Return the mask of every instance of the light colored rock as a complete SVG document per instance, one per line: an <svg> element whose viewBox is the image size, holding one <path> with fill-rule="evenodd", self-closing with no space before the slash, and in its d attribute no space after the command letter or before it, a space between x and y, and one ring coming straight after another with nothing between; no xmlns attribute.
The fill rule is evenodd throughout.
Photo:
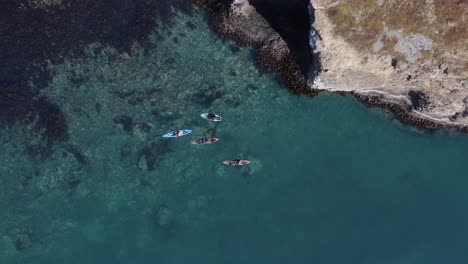
<svg viewBox="0 0 468 264"><path fill-rule="evenodd" d="M438 62L431 57L423 63L417 62L422 56L421 51L431 51L434 47L431 39L421 34L415 33L406 35L397 30L387 30L381 34L399 39L394 49L403 55L408 62L398 62L396 69L391 66L391 56L374 54L383 49L383 44L379 41L369 48L375 53L365 53L357 50L341 37L335 34L333 22L328 19L327 9L337 5L341 1L325 0L313 0L312 3L316 10L314 28L318 31L322 38L317 45L320 53L324 71L316 82L311 87L323 90L334 91L351 91L361 94L378 94L405 105L411 104L408 95L409 90L421 91L428 96L430 103L427 109L412 112L415 116L439 123L457 125L468 125L468 118L459 115L454 119L455 114L463 112L467 106L462 100L468 96L468 90L462 86L463 79L443 72L446 66L450 69L450 65L439 66ZM452 56L466 57L466 50L456 55L448 54Z"/></svg>
<svg viewBox="0 0 468 264"><path fill-rule="evenodd" d="M253 14L255 14L255 8L247 1L249 0L235 0L231 5L232 12L238 15L242 15L246 17L250 17Z"/></svg>
<svg viewBox="0 0 468 264"><path fill-rule="evenodd" d="M407 36L403 35L402 30L390 30L386 29L384 34L389 37L397 38L398 41L394 49L399 52L405 56L406 61L411 63L415 63L418 59L422 57L421 51L425 50L428 51L432 49L433 45L433 41L429 38L421 34L411 34Z"/></svg>

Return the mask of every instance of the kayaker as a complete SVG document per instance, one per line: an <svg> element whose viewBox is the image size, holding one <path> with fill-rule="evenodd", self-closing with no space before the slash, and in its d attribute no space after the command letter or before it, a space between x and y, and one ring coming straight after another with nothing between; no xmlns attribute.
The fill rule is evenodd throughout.
<svg viewBox="0 0 468 264"><path fill-rule="evenodd" d="M201 144L206 144L204 143L208 142L208 138L203 138L199 140L198 143Z"/></svg>
<svg viewBox="0 0 468 264"><path fill-rule="evenodd" d="M208 113L207 118L210 120L217 120L217 116L216 115L212 113Z"/></svg>
<svg viewBox="0 0 468 264"><path fill-rule="evenodd" d="M241 159L237 158L237 159L230 160L226 160L222 162L223 164L228 165L235 166L246 165L250 164L250 161L248 160Z"/></svg>
<svg viewBox="0 0 468 264"><path fill-rule="evenodd" d="M197 145L201 145L214 143L220 140L218 139L220 138L202 138L191 142L192 144Z"/></svg>

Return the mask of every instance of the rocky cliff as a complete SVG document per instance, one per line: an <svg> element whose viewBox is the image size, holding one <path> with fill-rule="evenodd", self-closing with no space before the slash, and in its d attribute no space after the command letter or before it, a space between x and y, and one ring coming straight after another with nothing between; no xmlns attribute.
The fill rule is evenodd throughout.
<svg viewBox="0 0 468 264"><path fill-rule="evenodd" d="M215 11L214 29L223 36L236 40L239 44L250 45L258 48L260 64L268 69L280 72L294 92L314 95L321 91L328 91L354 95L360 100L371 105L383 107L393 112L403 121L430 129L445 127L452 127L466 131L468 122L468 29L465 25L468 18L468 2L463 0L445 1L428 0L422 1L395 0L391 1L381 0L346 1L342 0L314 0L309 4L310 14L310 33L308 43L311 53L309 62L313 64L308 70L313 73L304 77L302 61L297 59L295 47L288 45L284 34L277 30L269 17L261 13L255 0L234 0L227 14ZM276 15L284 21L287 17L296 15L283 7L284 16ZM270 8L275 8L276 1L270 1Z"/></svg>
<svg viewBox="0 0 468 264"><path fill-rule="evenodd" d="M349 1L325 0L313 0L311 3L315 9L315 18L314 27L322 38L317 44L324 70L313 87L320 90L351 92L362 98L366 95L375 104L399 106L401 114L406 111L407 118L430 127L445 126L457 126L463 130L468 123L468 30L466 26L468 18L468 1L417 1L397 0L393 1L377 0Z"/></svg>

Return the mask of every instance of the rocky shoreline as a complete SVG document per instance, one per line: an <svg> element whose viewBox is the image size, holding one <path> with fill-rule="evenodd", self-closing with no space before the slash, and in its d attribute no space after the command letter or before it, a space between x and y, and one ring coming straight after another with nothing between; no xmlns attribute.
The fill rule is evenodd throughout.
<svg viewBox="0 0 468 264"><path fill-rule="evenodd" d="M437 122L432 120L428 118L419 117L413 113L411 105L406 105L393 101L393 102L387 99L380 95L366 95L355 92L350 92L342 91L337 93L341 95L352 96L356 98L360 102L370 107L377 107L382 108L392 113L401 123L405 124L430 132L434 132L440 129L454 129L460 132L468 133L468 127L463 125L449 124L441 122Z"/></svg>
<svg viewBox="0 0 468 264"><path fill-rule="evenodd" d="M259 68L269 72L279 73L283 79L285 85L295 94L303 94L311 96L317 95L319 91L315 89L310 89L310 85L301 72L299 66L295 61L290 52L285 42L278 33L273 30L262 16L256 12L254 7L250 5L247 1L237 0L227 10L221 6L214 6L211 10L210 26L214 32L224 39L233 41L240 46L247 46L255 48L257 52L256 56Z"/></svg>
<svg viewBox="0 0 468 264"><path fill-rule="evenodd" d="M369 106L378 107L385 109L392 113L403 123L429 131L433 131L444 128L451 128L463 132L468 132L468 127L463 120L457 120L461 115L461 111L449 116L445 114L440 118L434 116L426 107L427 100L421 109L417 109L411 93L422 96L416 99L416 104L418 100L426 100L425 93L416 88L408 89L408 85L401 85L401 74L397 74L388 69L363 76L362 72L358 72L354 78L351 68L357 65L348 65L345 70L339 69L338 74L331 68L340 62L329 62L334 59L333 47L327 51L327 46L322 44L330 37L330 31L322 30L323 21L319 21L313 24L320 36L315 54L320 60L323 71L317 79L313 81L307 79L301 73L298 65L293 58L285 42L278 33L273 30L266 21L247 0L235 0L229 8L211 8L211 28L222 38L234 41L237 45L254 47L257 51L259 67L268 71L278 73L283 77L284 83L293 93L314 96L326 91L355 97L359 101ZM394 86L400 88L387 90L377 82L382 82L389 86ZM369 64L364 66L371 68L375 65ZM322 18L323 14L319 14L318 19ZM343 78L346 73L347 77Z"/></svg>

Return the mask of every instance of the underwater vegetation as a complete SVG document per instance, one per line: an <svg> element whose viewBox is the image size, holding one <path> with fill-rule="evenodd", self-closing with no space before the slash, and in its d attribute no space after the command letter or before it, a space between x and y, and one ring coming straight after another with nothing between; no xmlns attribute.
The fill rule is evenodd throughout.
<svg viewBox="0 0 468 264"><path fill-rule="evenodd" d="M69 0L53 1L23 0L7 0L2 2L2 7L0 11L0 34L2 38L2 47L0 51L0 123L6 125L18 123L23 124L41 134L47 141L66 141L68 137L67 121L59 107L41 94L51 80L52 74L48 68L49 64L61 63L66 56L78 57L83 55L84 48L91 43L99 43L103 46L113 47L120 52L128 52L134 43L143 43L156 27L166 27L170 22L171 15L176 9L189 14L193 7L191 1L177 0L161 0L149 1L145 0L97 1L88 0L76 1Z"/></svg>

